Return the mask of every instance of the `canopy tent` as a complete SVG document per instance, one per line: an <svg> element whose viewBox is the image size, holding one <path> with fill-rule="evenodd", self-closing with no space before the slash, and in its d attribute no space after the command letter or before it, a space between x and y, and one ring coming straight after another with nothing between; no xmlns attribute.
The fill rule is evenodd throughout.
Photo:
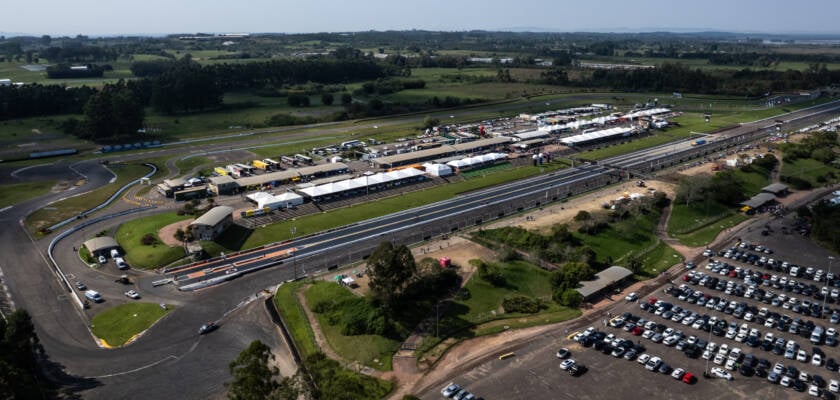
<svg viewBox="0 0 840 400"><path fill-rule="evenodd" d="M407 168L399 170L381 173L349 179L301 189L300 192L310 197L315 197L326 196L356 189L363 189L369 186L373 186L396 182L415 177L424 175L425 173L415 168Z"/></svg>

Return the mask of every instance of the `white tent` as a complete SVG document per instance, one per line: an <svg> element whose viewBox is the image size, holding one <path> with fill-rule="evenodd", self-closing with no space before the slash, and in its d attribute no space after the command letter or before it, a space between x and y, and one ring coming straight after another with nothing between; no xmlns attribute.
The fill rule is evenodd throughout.
<svg viewBox="0 0 840 400"><path fill-rule="evenodd" d="M246 196L257 204L256 208L261 209L267 207L273 210L281 208L286 208L301 204L303 203L303 197L294 193L286 192L279 195L275 195L264 192L255 192Z"/></svg>
<svg viewBox="0 0 840 400"><path fill-rule="evenodd" d="M325 196L356 189L363 189L368 186L372 186L392 182L396 182L401 180L418 176L424 175L424 172L414 168L407 168L405 169L354 178L301 189L299 191L310 197L314 197Z"/></svg>
<svg viewBox="0 0 840 400"><path fill-rule="evenodd" d="M427 163L422 165L425 170L429 175L436 176L447 176L453 174L452 169L449 165L434 163Z"/></svg>

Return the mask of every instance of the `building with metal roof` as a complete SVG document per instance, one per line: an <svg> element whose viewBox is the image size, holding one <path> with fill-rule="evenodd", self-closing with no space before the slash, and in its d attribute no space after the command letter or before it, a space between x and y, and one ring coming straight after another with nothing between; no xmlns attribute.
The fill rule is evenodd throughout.
<svg viewBox="0 0 840 400"><path fill-rule="evenodd" d="M216 206L206 212L189 225L194 238L201 240L213 240L217 237L233 223L233 208L228 206Z"/></svg>
<svg viewBox="0 0 840 400"><path fill-rule="evenodd" d="M227 175L223 175L221 176L215 176L209 178L208 189L217 195L231 194L237 191L239 186L236 182L231 176Z"/></svg>
<svg viewBox="0 0 840 400"><path fill-rule="evenodd" d="M371 161L380 168L390 168L440 159L457 155L480 151L491 150L501 147L511 142L513 138L501 136L497 137L449 145L444 145L440 147L395 155L376 158Z"/></svg>
<svg viewBox="0 0 840 400"><path fill-rule="evenodd" d="M762 188L761 191L763 192L770 193L777 196L782 196L787 194L789 189L787 185L780 183L773 183Z"/></svg>
<svg viewBox="0 0 840 400"><path fill-rule="evenodd" d="M774 201L776 197L774 194L768 193L759 193L748 200L741 203L741 205L749 207L755 209Z"/></svg>
<svg viewBox="0 0 840 400"><path fill-rule="evenodd" d="M612 266L595 275L595 279L590 281L581 282L581 287L576 289L583 297L586 300L590 299L599 293L606 289L615 287L621 284L626 279L633 275L632 271L626 268L618 266Z"/></svg>
<svg viewBox="0 0 840 400"><path fill-rule="evenodd" d="M88 249L92 256L97 256L101 255L106 254L109 250L119 248L118 244L113 237L101 236L103 237L96 237L88 240L83 243L84 247Z"/></svg>

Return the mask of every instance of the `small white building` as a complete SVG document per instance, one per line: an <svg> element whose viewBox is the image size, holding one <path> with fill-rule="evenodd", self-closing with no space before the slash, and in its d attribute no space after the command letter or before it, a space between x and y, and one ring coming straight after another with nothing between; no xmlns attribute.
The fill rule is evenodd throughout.
<svg viewBox="0 0 840 400"><path fill-rule="evenodd" d="M11 79L0 79L0 86L11 86L12 82L11 83Z"/></svg>
<svg viewBox="0 0 840 400"><path fill-rule="evenodd" d="M447 165L443 164L433 163L427 163L422 165L423 166L427 174L434 176L447 176L453 174L452 168Z"/></svg>

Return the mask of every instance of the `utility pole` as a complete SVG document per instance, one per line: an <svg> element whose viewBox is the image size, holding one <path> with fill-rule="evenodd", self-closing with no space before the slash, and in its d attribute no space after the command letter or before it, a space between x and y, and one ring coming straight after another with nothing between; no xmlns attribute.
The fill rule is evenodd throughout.
<svg viewBox="0 0 840 400"><path fill-rule="evenodd" d="M296 248L292 247L293 270L294 276L294 280L296 281L297 280L296 259ZM292 236L292 245L294 246L294 240L296 232L296 227L290 227L290 232Z"/></svg>

